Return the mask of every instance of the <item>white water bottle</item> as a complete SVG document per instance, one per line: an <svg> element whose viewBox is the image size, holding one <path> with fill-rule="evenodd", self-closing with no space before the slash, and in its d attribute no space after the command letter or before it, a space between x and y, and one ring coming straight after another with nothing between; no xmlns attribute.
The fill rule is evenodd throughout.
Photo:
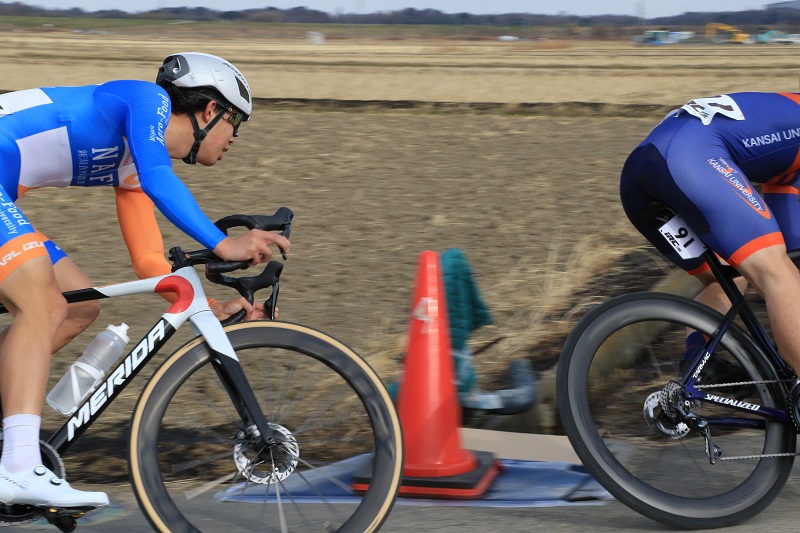
<svg viewBox="0 0 800 533"><path fill-rule="evenodd" d="M102 380L105 374L121 355L129 339L127 334L128 326L124 323L119 326L110 325L102 332L95 337L82 354L69 369L46 397L48 404L56 410L66 416L73 414L77 408L95 389Z"/></svg>

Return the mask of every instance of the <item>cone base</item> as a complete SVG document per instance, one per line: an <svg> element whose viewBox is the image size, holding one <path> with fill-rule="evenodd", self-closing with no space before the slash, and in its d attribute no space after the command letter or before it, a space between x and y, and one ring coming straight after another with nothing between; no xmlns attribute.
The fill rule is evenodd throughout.
<svg viewBox="0 0 800 533"><path fill-rule="evenodd" d="M483 496L489 488L500 470L500 466L491 452L473 451L477 461L477 468L462 474L450 476L420 477L404 476L399 491L399 496L414 497L421 497L439 499L477 499ZM363 492L367 490L371 476L371 464L367 464L365 468L357 472L352 483L352 488L357 492Z"/></svg>
<svg viewBox="0 0 800 533"><path fill-rule="evenodd" d="M435 455L435 458L428 457L426 463L424 458L415 458L418 462L412 462L409 458L408 450L406 450L406 455L403 473L406 478L414 478L453 477L470 472L478 468L478 462L474 453L468 450L462 449L457 442L458 448L449 450L449 453L442 452L428 455ZM447 460L446 464L443 459Z"/></svg>

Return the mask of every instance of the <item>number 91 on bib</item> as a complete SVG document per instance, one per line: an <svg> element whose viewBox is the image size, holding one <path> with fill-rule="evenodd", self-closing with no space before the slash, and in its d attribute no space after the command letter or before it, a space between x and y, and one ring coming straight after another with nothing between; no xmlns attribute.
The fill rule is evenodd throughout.
<svg viewBox="0 0 800 533"><path fill-rule="evenodd" d="M676 215L659 228L659 231L675 250L683 259L692 259L700 256L705 252L707 248L697 236L691 230L681 217Z"/></svg>

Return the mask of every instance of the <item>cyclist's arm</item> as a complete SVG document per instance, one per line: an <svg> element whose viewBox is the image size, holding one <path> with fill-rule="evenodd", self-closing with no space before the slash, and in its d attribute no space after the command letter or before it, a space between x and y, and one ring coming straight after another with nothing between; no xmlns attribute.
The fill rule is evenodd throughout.
<svg viewBox="0 0 800 533"><path fill-rule="evenodd" d="M129 252L133 268L137 276L142 279L171 273L171 266L165 257L162 235L155 216L154 204L150 198L139 189L130 189L116 188L116 205L119 222L123 237ZM173 293L161 293L163 297L174 304L177 296ZM209 305L213 306L217 302L209 297Z"/></svg>
<svg viewBox="0 0 800 533"><path fill-rule="evenodd" d="M139 189L126 189L116 188L116 207L121 230L131 258L132 265L137 276L142 279L166 274L171 271L171 267L164 255L163 239L155 217L153 202Z"/></svg>
<svg viewBox="0 0 800 533"><path fill-rule="evenodd" d="M173 172L171 160L165 145L164 135L170 118L171 110L169 100L163 89L154 84L127 80L106 83L95 90L95 99L99 108L110 123L118 125L126 137L139 177L141 188L171 223L209 249L213 249L225 238L225 234L204 214L188 189Z"/></svg>
<svg viewBox="0 0 800 533"><path fill-rule="evenodd" d="M189 190L178 178L173 172L171 165L147 168L140 170L140 181L142 189L150 198L166 218L185 233L196 240L205 247L213 250L226 236L202 211Z"/></svg>
<svg viewBox="0 0 800 533"><path fill-rule="evenodd" d="M239 237L229 238L203 213L189 190L173 172L171 159L166 146L166 133L171 114L171 106L167 94L160 86L146 82L125 80L105 83L94 90L94 95L98 108L109 123L126 136L142 189L169 220L181 230L224 259L230 260L247 259L255 263L269 261L272 251L268 246L274 243L288 253L290 243L284 237L268 232L253 230Z"/></svg>

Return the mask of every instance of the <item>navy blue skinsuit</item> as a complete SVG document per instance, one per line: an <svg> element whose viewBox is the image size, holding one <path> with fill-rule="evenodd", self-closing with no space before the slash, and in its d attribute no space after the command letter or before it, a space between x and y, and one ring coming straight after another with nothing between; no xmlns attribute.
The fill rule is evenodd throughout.
<svg viewBox="0 0 800 533"><path fill-rule="evenodd" d="M656 199L672 207L713 250L732 265L737 266L754 252L769 246L785 243L788 249L800 248L800 204L797 199L800 162L800 95L791 93L735 93L692 101L667 116L629 156L622 171L620 190L623 207L634 226L668 258L689 272L698 273L705 269L702 259L681 259L645 215L646 210ZM753 183L761 184L763 197L753 187Z"/></svg>

